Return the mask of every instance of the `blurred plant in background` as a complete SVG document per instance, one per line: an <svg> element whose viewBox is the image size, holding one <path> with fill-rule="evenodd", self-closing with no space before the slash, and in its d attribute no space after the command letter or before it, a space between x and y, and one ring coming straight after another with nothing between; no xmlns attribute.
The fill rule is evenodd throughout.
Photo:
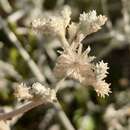
<svg viewBox="0 0 130 130"><path fill-rule="evenodd" d="M19 83L24 82L28 86L36 90L37 86L32 84L38 81L46 86L53 86L46 92L50 92L56 86L60 86L61 90L58 90L57 97L64 110L75 129L84 130L102 130L106 129L113 130L130 130L130 124L129 118L130 112L130 103L129 105L130 98L129 94L130 90L129 88L130 84L129 82L130 78L130 60L129 56L130 52L129 39L130 41L130 8L129 10L130 0L36 0L0 0L0 112L5 113L13 110L16 106L20 106L27 101L25 99L20 101L24 103L17 103L13 94L18 82ZM56 38L55 39L56 32L53 32L53 36L51 37L47 34L43 35L40 30L38 34L37 34L32 31L31 22L38 17L42 19L49 16L53 16L53 14L58 14L58 11L62 9L65 5L69 5L72 10L72 20L75 24L71 24L72 30L76 29L74 25L79 22L78 18L81 13L88 12L93 9L97 11L97 14L102 14L108 17L106 25L99 31L88 35L82 40L83 52L89 45L91 49L90 55L95 55L94 64L102 60L108 62L110 69L108 70L109 74L106 80L107 82L111 83L112 94L108 97L102 98L98 97L94 91L87 87L80 87L84 85L70 79L59 81L57 85L57 79L54 74L53 70L55 66L55 62L58 55L59 57L66 55L61 47L60 41ZM57 103L54 108L51 102L45 105L44 104L29 111L21 117L20 115L12 120L9 120L5 122L1 121L0 126L2 130L10 129L21 130L25 130L29 129L33 130L37 129L42 130L57 130L66 129L64 120L60 120L64 115L63 111L61 111L61 107ZM65 37L69 38L69 32L67 32ZM44 88L41 93L47 91ZM57 26L61 25L58 21ZM60 53L56 52L60 49ZM69 41L74 40L70 38ZM31 101L31 94L29 99ZM72 37L74 33L71 33ZM56 74L60 75L56 71ZM74 77L71 74L70 77Z"/></svg>

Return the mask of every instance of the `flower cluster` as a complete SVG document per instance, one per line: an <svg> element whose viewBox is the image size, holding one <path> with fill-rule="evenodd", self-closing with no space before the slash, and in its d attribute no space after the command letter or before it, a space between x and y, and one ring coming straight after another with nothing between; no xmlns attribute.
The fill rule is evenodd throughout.
<svg viewBox="0 0 130 130"><path fill-rule="evenodd" d="M59 15L51 16L42 20L37 19L32 22L32 26L35 30L44 31L44 33L53 34L58 37L61 42L63 50L57 60L56 65L54 69L54 72L58 78L62 78L66 77L66 76L77 80L84 85L91 86L93 86L98 95L102 97L111 93L109 86L111 86L109 84L105 82L104 77L105 79L108 73L107 71L108 67L107 64L102 61L96 64L92 63L95 57L93 56L89 56L90 48L89 46L84 52L83 50L83 46L81 42L86 36L99 30L99 28L100 30L102 25L104 25L107 19L106 17L101 15L97 16L96 12L95 10L91 11L88 13L83 12L80 16L79 19L79 23L72 22L70 17L71 13L70 7L66 6L65 6L63 10L61 11Z"/></svg>
<svg viewBox="0 0 130 130"><path fill-rule="evenodd" d="M16 97L20 100L28 100L39 99L43 99L47 102L51 102L55 100L56 100L56 95L55 90L48 88L47 88L41 84L37 82L35 83L30 87L29 87L22 83L19 85L15 87L15 91L14 93Z"/></svg>
<svg viewBox="0 0 130 130"><path fill-rule="evenodd" d="M110 92L111 94L110 87L109 89L110 84L106 83L104 79L107 75L108 74L107 70L108 68L107 63L105 63L102 61L96 64L95 64L92 62L95 57L91 56L88 55L90 51L90 47L89 47L84 51L82 53L82 44L79 44L78 48L74 50L72 50L68 52L64 52L58 57L56 65L54 69L54 71L58 78L62 78L66 76L67 76L80 81L83 85L92 86L93 86L98 95L99 96L104 97L105 95L109 95Z"/></svg>

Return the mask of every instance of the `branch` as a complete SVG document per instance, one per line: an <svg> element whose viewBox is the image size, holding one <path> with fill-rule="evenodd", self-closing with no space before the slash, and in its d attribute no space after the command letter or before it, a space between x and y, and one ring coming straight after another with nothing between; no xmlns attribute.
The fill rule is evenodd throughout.
<svg viewBox="0 0 130 130"><path fill-rule="evenodd" d="M33 100L24 105L19 108L15 109L12 111L8 113L0 114L0 120L6 120L11 118L20 114L22 114L28 111L33 108L38 106L46 102L44 100L44 102L41 100Z"/></svg>

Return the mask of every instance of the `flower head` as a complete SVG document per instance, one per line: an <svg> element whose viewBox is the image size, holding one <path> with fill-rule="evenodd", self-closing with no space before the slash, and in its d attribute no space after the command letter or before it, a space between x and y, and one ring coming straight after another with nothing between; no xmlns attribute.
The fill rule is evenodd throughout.
<svg viewBox="0 0 130 130"><path fill-rule="evenodd" d="M66 31L66 27L68 26L70 21L71 9L67 6L65 6L61 12L60 15L50 15L43 18L44 19L39 18L32 21L32 28L37 31L43 32L44 34L48 34L58 36L65 35Z"/></svg>
<svg viewBox="0 0 130 130"><path fill-rule="evenodd" d="M41 19L42 18L36 19L32 22L32 26L34 30L40 32L38 31L42 32L41 31L45 34L57 35L56 36L63 34L61 33L65 33L65 27L63 19L60 17L52 16L48 16L48 17Z"/></svg>
<svg viewBox="0 0 130 130"><path fill-rule="evenodd" d="M41 98L47 101L51 102L55 100L56 100L56 94L55 90L48 88L47 88L41 84L37 82L33 84L31 89L30 92L33 96L37 98Z"/></svg>
<svg viewBox="0 0 130 130"><path fill-rule="evenodd" d="M102 81L97 81L95 85L93 85L96 92L97 92L98 96L105 97L106 94L108 96L110 92L111 94L110 86L109 88L110 84L106 83L105 80L100 80Z"/></svg>
<svg viewBox="0 0 130 130"><path fill-rule="evenodd" d="M97 16L96 11L94 10L92 11L91 11L88 13L82 12L84 13L80 14L80 19L79 17L80 21L80 25L79 23L80 27L80 29L81 33L85 34L85 36L97 31L102 28L100 27L103 25L104 25L107 19L107 17L101 15Z"/></svg>
<svg viewBox="0 0 130 130"><path fill-rule="evenodd" d="M105 78L106 78L107 74L108 74L107 70L109 69L108 64L109 63L105 63L102 61L96 64L96 66L95 71L97 76L97 80L100 81Z"/></svg>
<svg viewBox="0 0 130 130"><path fill-rule="evenodd" d="M73 50L68 51L70 52L64 52L58 57L56 66L54 70L55 73L57 74L58 78L65 77L63 76L68 76L74 79L76 79L80 81L81 82L85 81L86 75L93 76L92 71L93 73L92 66L90 63L94 58L95 57L88 56L88 54L90 51L90 47L88 47L83 53L82 50L82 44L80 44L78 48L79 49Z"/></svg>
<svg viewBox="0 0 130 130"><path fill-rule="evenodd" d="M111 94L110 87L109 89L110 84L106 83L104 79L104 77L105 79L108 73L108 71L107 71L109 67L108 68L108 64L103 62L104 61L101 61L95 65L95 71L96 77L96 81L93 86L94 86L94 88L98 95L100 95L102 97L106 96L104 95L109 95L110 92Z"/></svg>
<svg viewBox="0 0 130 130"><path fill-rule="evenodd" d="M25 85L27 84L21 83L20 85L16 86L14 90L14 94L16 97L17 98L20 100L27 100L32 98L32 96L29 92L29 88Z"/></svg>

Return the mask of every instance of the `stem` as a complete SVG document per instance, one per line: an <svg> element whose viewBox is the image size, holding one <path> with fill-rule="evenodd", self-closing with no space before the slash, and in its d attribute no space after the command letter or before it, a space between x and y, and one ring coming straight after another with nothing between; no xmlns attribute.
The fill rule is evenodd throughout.
<svg viewBox="0 0 130 130"><path fill-rule="evenodd" d="M64 35L60 35L59 37L62 45L63 45L64 50L68 52L70 46L67 40Z"/></svg>
<svg viewBox="0 0 130 130"><path fill-rule="evenodd" d="M52 108L48 110L42 120L39 125L39 130L45 130L49 125L53 118L56 114L56 113L55 109Z"/></svg>
<svg viewBox="0 0 130 130"><path fill-rule="evenodd" d="M59 102L56 102L55 105L56 109L58 112L57 113L60 119L62 118L61 123L62 121L62 125L63 123L66 129L67 130L75 130L75 129L68 119L68 118L65 113L62 109L62 108Z"/></svg>
<svg viewBox="0 0 130 130"><path fill-rule="evenodd" d="M59 81L57 82L55 86L56 86L55 89L56 92L60 90L58 89L62 89L61 85L63 84L65 79L67 78L65 77L63 78Z"/></svg>
<svg viewBox="0 0 130 130"><path fill-rule="evenodd" d="M11 118L20 114L22 114L37 106L38 106L44 103L43 101L39 100L33 100L24 105L19 108L16 109L10 112L4 114L0 114L0 120L6 120Z"/></svg>

